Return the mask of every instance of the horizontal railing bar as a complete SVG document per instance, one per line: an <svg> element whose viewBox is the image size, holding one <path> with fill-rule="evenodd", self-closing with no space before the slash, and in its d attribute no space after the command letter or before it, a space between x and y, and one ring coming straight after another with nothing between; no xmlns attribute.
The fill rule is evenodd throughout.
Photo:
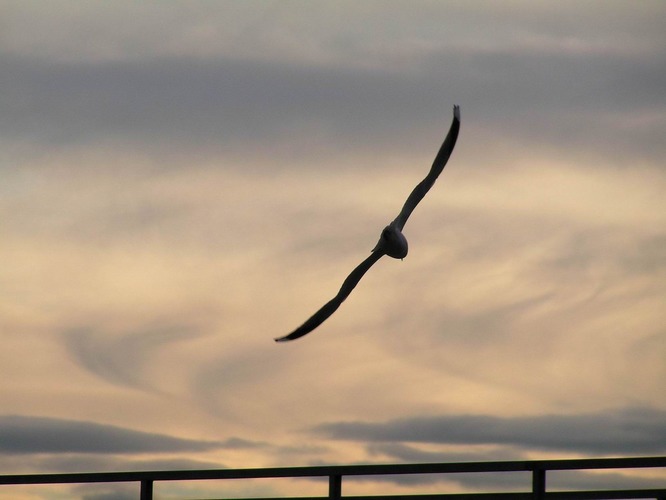
<svg viewBox="0 0 666 500"><path fill-rule="evenodd" d="M666 466L666 456L654 456L650 457L603 458L579 459L538 460L527 462L535 468L550 470L598 469L617 468L639 468L662 467Z"/></svg>
<svg viewBox="0 0 666 500"><path fill-rule="evenodd" d="M250 497L232 498L226 497L219 499L208 497L203 498L199 499L188 499L191 500L327 500L330 498L327 496L300 496L296 497L259 497L261 498L254 497Z"/></svg>
<svg viewBox="0 0 666 500"><path fill-rule="evenodd" d="M666 467L666 456L652 457L636 457L522 461L463 462L453 463L384 464L260 468L163 471L149 471L49 474L0 475L0 485L8 485L137 482L141 483L142 497L152 498L152 485L156 481L222 480L227 479L292 478L329 478L329 488L333 478L387 475L423 474L473 473L530 472L537 474L558 470L624 469ZM577 500L647 498L666 500L666 488L652 489L542 492L538 498L557 500ZM341 496L347 500L387 499L392 500L428 500L441 499L456 500L494 498L508 500L526 500L534 498L535 492L513 493L474 493L362 496ZM291 500L321 500L331 497L299 497ZM285 496L278 500L290 500Z"/></svg>
<svg viewBox="0 0 666 500"><path fill-rule="evenodd" d="M480 500L487 499L512 500L532 500L534 496L530 493L452 493L450 494L423 494L401 495L374 495L364 496L344 495L342 500ZM218 500L328 500L329 496L319 496L317 497L284 497L248 499L249 498L230 499L226 497Z"/></svg>
<svg viewBox="0 0 666 500"><path fill-rule="evenodd" d="M630 490L613 490L577 491L555 492L547 492L544 499L571 500L594 500L631 499L648 498L653 499L666 497L666 489L634 489Z"/></svg>
<svg viewBox="0 0 666 500"><path fill-rule="evenodd" d="M487 499L510 500L533 500L533 493L523 492L507 492L503 493L464 493L430 494L394 495L374 495L358 496L348 495L342 496L343 500L464 500L480 500ZM658 489L642 490L583 491L561 492L551 492L545 494L545 499L562 500L609 500L618 499L663 498L666 490ZM329 496L305 497L263 497L255 500L328 500ZM226 497L222 500L248 500L247 498L233 499Z"/></svg>
<svg viewBox="0 0 666 500"><path fill-rule="evenodd" d="M326 477L334 475L344 476L459 473L488 472L512 472L542 470L557 470L666 467L666 456L654 457L555 460L439 463L400 464L379 464L265 468L156 471L43 474L9 475L0 476L0 484L41 484L115 482L131 482L147 480L158 481L232 479Z"/></svg>
<svg viewBox="0 0 666 500"><path fill-rule="evenodd" d="M391 495L359 496L344 496L342 500L434 500L476 500L489 499L512 500L532 500L534 496L530 493L461 493L439 494Z"/></svg>

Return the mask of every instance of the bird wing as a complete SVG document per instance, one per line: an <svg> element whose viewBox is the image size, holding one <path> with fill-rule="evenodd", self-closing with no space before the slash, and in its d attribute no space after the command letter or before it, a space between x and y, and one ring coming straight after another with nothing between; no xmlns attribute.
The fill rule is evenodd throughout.
<svg viewBox="0 0 666 500"><path fill-rule="evenodd" d="M401 211L393 222L401 232L407 220L414 209L433 185L445 166L455 146L459 132L460 124L460 111L459 106L455 105L453 111L454 115L452 123L448 133L437 155L427 176L416 186L407 199Z"/></svg>
<svg viewBox="0 0 666 500"><path fill-rule="evenodd" d="M301 337L312 331L333 314L356 286L364 275L384 254L382 250L378 250L373 252L360 264L350 273L343 283L337 295L322 307L311 317L304 323L290 334L275 339L276 342L283 342L293 340Z"/></svg>

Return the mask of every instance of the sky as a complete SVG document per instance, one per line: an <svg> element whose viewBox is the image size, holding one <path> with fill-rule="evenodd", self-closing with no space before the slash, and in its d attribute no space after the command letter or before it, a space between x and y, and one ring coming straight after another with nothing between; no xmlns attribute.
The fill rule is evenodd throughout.
<svg viewBox="0 0 666 500"><path fill-rule="evenodd" d="M0 4L0 466L1 474L25 473L632 456L666 455L666 31L666 5L661 1L304 1L136 2L3 0ZM404 227L411 248L405 260L380 259L332 318L306 337L283 345L272 340L292 331L334 295L348 273L370 253L382 228L396 216L411 189L424 177L450 125L454 103L461 106L462 124L458 143L445 170ZM528 477L422 477L354 482L344 492L478 491L529 486ZM155 485L159 499L212 491L219 495L324 494L324 482L286 481ZM118 500L137 497L134 485L0 488L0 498ZM643 475L574 473L557 480L565 487L618 484L647 486L661 473L644 470Z"/></svg>

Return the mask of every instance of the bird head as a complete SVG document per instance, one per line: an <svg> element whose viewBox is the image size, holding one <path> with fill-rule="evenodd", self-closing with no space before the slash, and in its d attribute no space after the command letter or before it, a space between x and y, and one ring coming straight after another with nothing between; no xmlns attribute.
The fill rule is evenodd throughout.
<svg viewBox="0 0 666 500"><path fill-rule="evenodd" d="M378 242L373 251L381 250L388 256L398 259L403 259L408 254L408 243L405 237L399 229L392 223L383 229Z"/></svg>

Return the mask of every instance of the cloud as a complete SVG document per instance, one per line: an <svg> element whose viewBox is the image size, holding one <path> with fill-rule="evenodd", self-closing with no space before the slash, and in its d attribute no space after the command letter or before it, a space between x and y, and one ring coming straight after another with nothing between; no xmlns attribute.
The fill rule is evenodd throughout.
<svg viewBox="0 0 666 500"><path fill-rule="evenodd" d="M150 358L155 356L159 350L175 342L182 342L199 338L202 334L192 326L170 325L154 325L156 326L142 328L141 331L117 335L107 332L95 331L91 328L81 328L68 331L63 334L67 351L76 362L89 371L111 383L146 389L151 388L151 384L144 380L144 370Z"/></svg>
<svg viewBox="0 0 666 500"><path fill-rule="evenodd" d="M630 8L621 2L588 2L584 7L574 2L564 2L555 8L546 2L516 1L510 10L481 2L459 2L443 4L429 0L385 3L372 0L361 3L345 0L330 5L297 0L271 3L252 1L235 4L194 1L165 8L157 2L138 4L120 0L112 5L77 3L48 8L36 1L3 1L3 47L10 53L63 61L121 61L175 56L198 59L212 59L231 54L249 59L295 61L333 65L370 65L373 57L382 64L399 62L418 51L439 46L444 38L457 46L489 51L510 47L524 50L581 52L590 51L623 51L648 50L664 37L659 21L660 5L656 2L643 2Z"/></svg>
<svg viewBox="0 0 666 500"><path fill-rule="evenodd" d="M490 449L485 446L480 450L470 450L471 446L465 446L465 451L453 450L424 449L418 446L409 445L399 442L370 442L365 446L371 456L384 456L393 461L417 463L438 462L467 462L517 460L527 458L522 452L502 447L494 447Z"/></svg>
<svg viewBox="0 0 666 500"><path fill-rule="evenodd" d="M218 461L186 458L144 458L137 456L85 453L60 453L6 454L0 453L0 466L5 474L67 473L94 472L139 471L217 469L226 467L226 465Z"/></svg>
<svg viewBox="0 0 666 500"><path fill-rule="evenodd" d="M224 443L189 439L175 437L163 434L143 432L116 426L86 421L79 421L53 418L9 415L0 417L0 452L14 454L57 453L113 453L124 454L190 452L201 452L220 448Z"/></svg>
<svg viewBox="0 0 666 500"><path fill-rule="evenodd" d="M510 446L529 449L576 452L590 454L646 454L663 452L666 448L666 411L647 408L629 408L615 411L568 415L550 414L526 417L502 417L487 415L461 415L403 418L380 423L354 422L338 422L323 424L315 427L314 432L331 438L367 442L409 442L451 444L486 444Z"/></svg>
<svg viewBox="0 0 666 500"><path fill-rule="evenodd" d="M462 104L465 137L472 133L476 143L513 155L521 149L557 145L554 153L561 155L611 153L618 163L638 158L656 162L666 152L659 138L666 125L661 89L666 85L660 54L637 57L620 53L584 54L524 52L508 45L490 53L457 46L451 41L421 55L422 63L398 72L389 64L372 67L330 67L273 60L256 60L225 56L201 60L173 56L134 61L60 63L0 53L0 64L7 69L0 104L0 132L5 143L44 147L96 145L139 149L157 156L207 154L247 162L251 158L294 166L294 159L314 159L353 150L370 157L404 155L406 151L433 150L444 132L452 103Z"/></svg>

